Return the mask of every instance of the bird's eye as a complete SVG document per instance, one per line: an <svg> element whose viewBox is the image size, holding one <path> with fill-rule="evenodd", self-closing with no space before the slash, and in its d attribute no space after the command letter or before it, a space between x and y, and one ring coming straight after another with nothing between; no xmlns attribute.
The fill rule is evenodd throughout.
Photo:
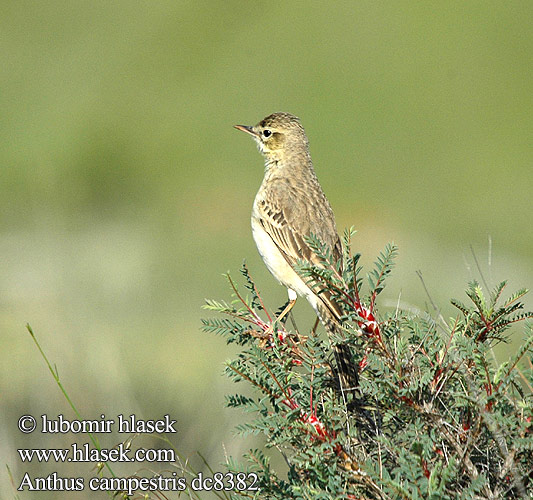
<svg viewBox="0 0 533 500"><path fill-rule="evenodd" d="M264 129L263 132L262 131L264 137L267 138L271 136L272 134L271 130L268 129Z"/></svg>

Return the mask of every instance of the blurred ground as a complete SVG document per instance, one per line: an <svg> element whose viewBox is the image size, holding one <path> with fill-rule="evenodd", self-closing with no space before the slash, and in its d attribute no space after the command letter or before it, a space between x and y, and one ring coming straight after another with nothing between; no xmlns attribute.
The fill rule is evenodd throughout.
<svg viewBox="0 0 533 500"><path fill-rule="evenodd" d="M532 174L531 2L448 2L441 4L361 2L333 7L327 3L181 2L49 2L7 2L0 17L0 135L0 287L0 449L2 498L14 498L4 466L8 464L16 480L30 468L20 463L16 448L69 446L72 438L20 434L16 419L25 413L73 416L24 327L29 321L82 414L87 417L135 413L147 419L169 414L179 422L174 444L188 457L198 449L216 469L226 452L238 455L252 444L234 437L232 428L241 416L223 408L224 394L236 391L221 375L224 360L233 354L219 339L199 331L204 297L230 298L222 273L229 269L235 277L244 258L270 306L275 308L285 300L285 291L273 281L256 252L248 226L251 204L262 177L262 160L251 141L231 128L234 123L252 124L273 111L289 111L301 117L309 137L317 173L336 213L339 230L353 224L359 231L353 243L368 264L389 240L400 245L399 265L381 302L384 307L395 307L400 293L403 306L425 309L428 301L414 271L421 270L433 298L446 315L452 314L449 297L462 298L466 281L478 276L471 245L488 281L509 280L512 289L533 285ZM51 464L35 464L31 470L43 474L56 470L90 477L90 467L65 468ZM295 313L300 323L312 323L311 308L299 302ZM39 498L71 498L71 494L52 493ZM86 491L75 498L96 498Z"/></svg>

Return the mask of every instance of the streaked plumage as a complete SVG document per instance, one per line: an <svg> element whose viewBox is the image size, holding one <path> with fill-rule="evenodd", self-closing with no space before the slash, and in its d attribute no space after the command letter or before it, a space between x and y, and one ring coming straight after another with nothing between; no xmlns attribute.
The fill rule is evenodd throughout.
<svg viewBox="0 0 533 500"><path fill-rule="evenodd" d="M299 259L320 265L320 260L304 239L312 233L329 247L336 261L342 257L342 246L337 232L333 211L317 179L310 156L307 137L298 118L288 113L275 113L265 118L254 127L238 126L235 127L252 135L265 158L265 176L254 201L252 213L252 233L260 254L269 270L280 283L288 288L290 298L293 304L297 295L305 297L314 309L328 332L333 333L340 325L341 309L327 292L319 294L306 285L294 269ZM335 350L342 387L346 388L355 383L355 373L351 364L349 349L338 346Z"/></svg>

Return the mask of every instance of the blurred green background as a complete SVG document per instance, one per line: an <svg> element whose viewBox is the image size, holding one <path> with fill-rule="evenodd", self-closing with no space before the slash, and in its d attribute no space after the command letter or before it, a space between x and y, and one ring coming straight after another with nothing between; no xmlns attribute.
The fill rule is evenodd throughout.
<svg viewBox="0 0 533 500"><path fill-rule="evenodd" d="M400 244L399 264L381 301L382 308L395 307L399 296L403 306L424 309L428 301L415 271L422 270L430 294L446 315L453 313L449 297L461 298L468 279L479 278L471 246L488 282L509 279L512 288L533 286L532 30L533 5L530 1L410 2L125 2L71 2L52 0L45 2L3 2L0 20L0 201L0 410L1 498L13 498L5 463L17 482L28 469L41 476L53 471L90 478L91 465L20 464L17 447L67 447L73 436L21 435L16 420L24 414L73 417L24 326L29 321L84 418L132 413L151 419L167 414L178 420L179 432L171 440L187 457L199 450L216 469L226 453L239 455L252 444L234 436L233 426L244 417L224 407L224 394L237 390L222 377L223 360L233 355L220 338L200 332L203 298L230 298L222 273L229 269L235 277L244 258L271 308L282 305L287 294L269 275L255 249L249 226L251 204L262 178L262 160L251 140L233 129L235 123L253 124L271 112L287 111L300 116L308 134L316 171L335 211L339 230L354 224L358 231L353 244L368 264L389 240ZM300 300L294 315L303 326L313 323L310 307ZM39 498L73 498L73 494L54 492ZM106 498L87 491L74 498ZM147 436L142 445L155 445ZM103 446L118 442L104 438ZM116 471L136 472L129 466Z"/></svg>

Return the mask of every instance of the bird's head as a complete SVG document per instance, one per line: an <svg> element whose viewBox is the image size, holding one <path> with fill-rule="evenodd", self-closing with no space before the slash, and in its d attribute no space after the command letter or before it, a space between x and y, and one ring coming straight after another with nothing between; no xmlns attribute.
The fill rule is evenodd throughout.
<svg viewBox="0 0 533 500"><path fill-rule="evenodd" d="M307 138L299 119L295 116L288 113L280 113L282 112L269 115L254 126L235 125L235 128L251 135L255 140L259 149L268 161L281 161L288 155L302 151L307 152L308 146Z"/></svg>

